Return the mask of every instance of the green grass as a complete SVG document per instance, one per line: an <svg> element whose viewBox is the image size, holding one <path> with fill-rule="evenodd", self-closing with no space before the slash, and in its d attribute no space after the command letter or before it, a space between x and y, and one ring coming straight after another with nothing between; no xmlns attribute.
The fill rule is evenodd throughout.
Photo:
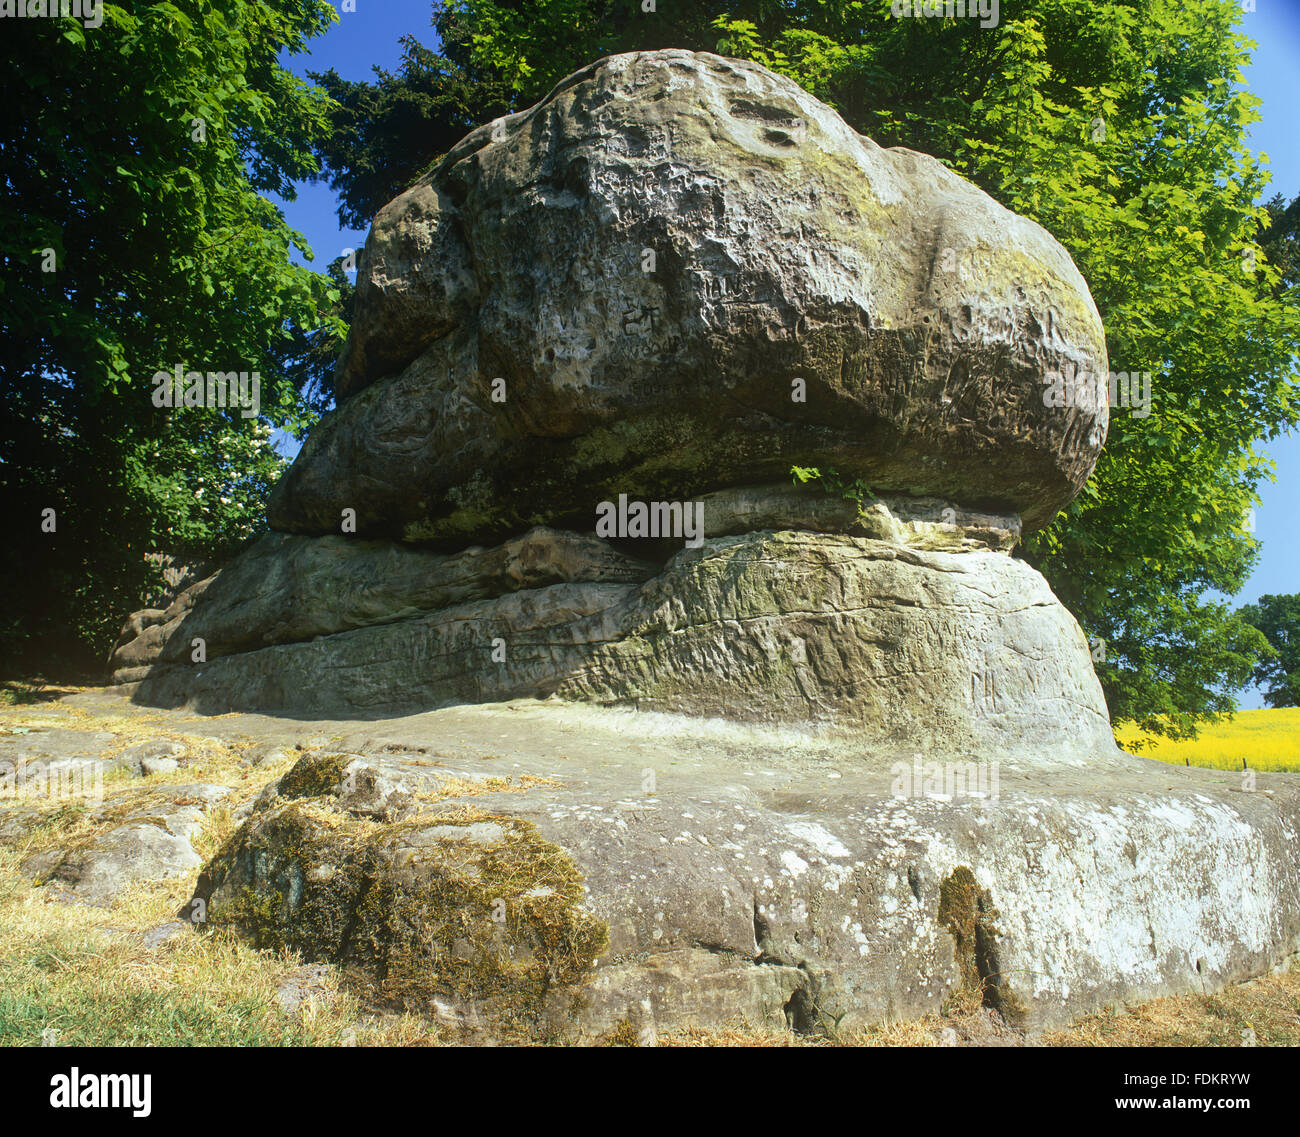
<svg viewBox="0 0 1300 1137"><path fill-rule="evenodd" d="M131 991L99 996L83 991L65 990L57 997L48 987L36 986L20 992L0 995L0 1045L39 1046L46 1030L53 1029L58 1046L249 1046L308 1045L315 1041L310 1033L287 1021L268 1029L267 1005L251 997L222 1005L198 1001L169 992Z"/></svg>
<svg viewBox="0 0 1300 1137"><path fill-rule="evenodd" d="M38 1046L51 1030L57 1045L88 1046L146 1045L241 1046L309 1045L330 1039L330 1032L279 1012L271 985L262 981L240 990L235 976L219 974L230 969L241 949L221 944L215 955L222 958L216 967L195 966L180 953L164 950L146 954L122 935L87 927L34 929L29 923L27 943L7 942L0 956L0 1046ZM182 964L170 976L168 964Z"/></svg>

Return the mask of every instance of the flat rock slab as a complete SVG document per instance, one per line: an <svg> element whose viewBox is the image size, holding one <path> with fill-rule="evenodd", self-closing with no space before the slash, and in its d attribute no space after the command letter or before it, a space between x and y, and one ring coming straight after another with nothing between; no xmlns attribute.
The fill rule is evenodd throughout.
<svg viewBox="0 0 1300 1137"><path fill-rule="evenodd" d="M4 786L17 781L20 769L25 778L56 777L61 773L70 773L77 768L95 768L102 763L102 752L115 742L115 737L111 732L81 730L60 726L52 726L47 729L36 728L0 734L0 779L5 779Z"/></svg>
<svg viewBox="0 0 1300 1137"><path fill-rule="evenodd" d="M104 823L99 831L82 840L56 844L23 858L19 871L48 888L55 899L107 908L131 885L182 877L203 863L191 843L201 830L205 813L230 794L228 787L208 784L169 785L162 791L121 796L87 809L87 820ZM0 842L21 846L30 828L50 816L44 811L21 808L1 814Z"/></svg>
<svg viewBox="0 0 1300 1137"><path fill-rule="evenodd" d="M232 924L263 945L299 947L310 963L339 965L380 1010L403 1005L461 1029L467 1039L596 1038L630 1030L643 1039L678 1028L747 1024L819 1032L923 1015L962 989L982 988L986 1005L1034 1033L1104 1006L1188 991L1208 991L1267 972L1300 951L1300 776L1178 768L1105 749L1047 760L1022 751L972 763L861 744L830 734L527 700L456 708L374 722L166 712L167 728L303 755L253 803L236 834L202 871L197 889L211 925ZM228 797L225 786L167 786L168 803L147 782L135 782L95 840L24 867L64 899L105 904L130 882L165 879L198 866L188 843L206 809ZM20 846L41 812L14 801L0 808L6 843ZM96 716L124 713L121 689L86 692L61 702Z"/></svg>
<svg viewBox="0 0 1300 1137"><path fill-rule="evenodd" d="M234 714L204 721L203 731L289 745L297 737L323 744L262 796L245 824L199 879L210 917L371 978L382 998L413 1004L484 1036L597 1037L625 1024L642 1033L737 1022L818 1031L923 1015L962 987L983 986L986 1002L1031 1031L1054 1026L1105 1005L1226 985L1268 971L1300 949L1300 882L1295 856L1300 818L1300 777L1182 769L1108 750L1044 763L1022 753L967 770L811 732L767 730L679 717L523 701L443 710L380 722L298 721ZM423 957L394 949L411 913L447 937ZM579 967L539 935L550 912L567 945L599 945ZM548 909L547 896L579 879L577 899ZM498 888L516 853L523 868ZM198 718L176 710L178 725Z"/></svg>

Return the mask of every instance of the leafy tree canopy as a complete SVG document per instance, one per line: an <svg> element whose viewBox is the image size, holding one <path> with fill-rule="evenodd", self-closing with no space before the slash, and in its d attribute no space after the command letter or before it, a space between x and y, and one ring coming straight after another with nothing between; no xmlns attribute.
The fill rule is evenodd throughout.
<svg viewBox="0 0 1300 1137"><path fill-rule="evenodd" d="M1255 684L1266 688L1264 698L1269 707L1300 707L1300 594L1262 596L1257 604L1244 606L1240 611L1241 618L1262 633L1273 650L1256 667L1253 677Z"/></svg>
<svg viewBox="0 0 1300 1137"><path fill-rule="evenodd" d="M279 66L280 52L297 52L336 17L325 0L121 0L103 5L103 25L90 29L74 17L8 19L0 37L4 95L0 100L0 183L8 206L0 215L0 480L11 534L0 557L0 576L11 598L0 634L0 664L12 668L104 657L123 615L149 583L148 550L202 558L229 548L254 531L282 461L269 444L270 426L303 431L313 410L299 395L304 337L339 333L338 290L328 277L290 264L290 249L311 252L263 193L292 197L294 183L319 169L313 148L328 129L328 98ZM180 367L184 373L260 373L260 416L246 418L239 408L168 410L154 405L154 374Z"/></svg>

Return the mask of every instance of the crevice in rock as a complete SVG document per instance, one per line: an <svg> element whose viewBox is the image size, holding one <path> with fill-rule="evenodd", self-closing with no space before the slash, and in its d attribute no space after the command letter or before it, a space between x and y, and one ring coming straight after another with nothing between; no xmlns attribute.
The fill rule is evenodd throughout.
<svg viewBox="0 0 1300 1137"><path fill-rule="evenodd" d="M756 965L769 965L798 969L799 984L782 1007L789 1029L801 1035L820 1035L828 1033L828 1017L818 1004L819 985L803 962L796 963L782 958L771 950L771 928L756 898L753 907L754 934L758 952L753 961Z"/></svg>
<svg viewBox="0 0 1300 1137"><path fill-rule="evenodd" d="M979 993L981 1005L999 1013L1008 1023L1019 1026L1024 1017L1024 1006L1006 982L1001 963L999 913L993 903L989 890L980 888L969 866L959 866L941 882L938 920L953 936L955 961L958 966L961 989Z"/></svg>
<svg viewBox="0 0 1300 1137"><path fill-rule="evenodd" d="M790 1029L799 1034L810 1034L821 1033L815 1004L805 987L799 987L792 994L790 998L784 1005L784 1011L787 1023Z"/></svg>
<svg viewBox="0 0 1300 1137"><path fill-rule="evenodd" d="M753 903L753 926L756 949L755 962L759 963L778 962L767 956L766 947L770 934L770 927L763 914L756 898Z"/></svg>
<svg viewBox="0 0 1300 1137"><path fill-rule="evenodd" d="M696 940L692 943L692 947L699 950L703 950L712 954L739 959L747 959L742 953L733 948L714 942Z"/></svg>
<svg viewBox="0 0 1300 1137"><path fill-rule="evenodd" d="M820 1004L820 984L808 969L806 964L800 963L798 967L800 984L783 1007L788 1027L796 1033L807 1036L824 1036L830 1034L838 1024L838 1018L829 1014Z"/></svg>

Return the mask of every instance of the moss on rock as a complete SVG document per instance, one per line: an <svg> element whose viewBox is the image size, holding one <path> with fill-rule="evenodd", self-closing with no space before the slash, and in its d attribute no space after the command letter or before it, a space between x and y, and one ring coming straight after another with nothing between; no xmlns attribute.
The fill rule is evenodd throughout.
<svg viewBox="0 0 1300 1137"><path fill-rule="evenodd" d="M280 781L278 791L280 796L287 799L308 798L329 794L337 790L343 779L346 767L352 759L350 755L309 753L295 765Z"/></svg>
<svg viewBox="0 0 1300 1137"><path fill-rule="evenodd" d="M207 903L210 925L233 927L260 947L297 949L305 958L334 962L346 968L354 985L373 1004L427 1010L434 999L455 1000L483 1011L498 1029L528 1033L538 1020L548 990L577 982L608 945L607 925L582 909L583 878L568 852L541 837L533 823L468 807L421 813L392 825L354 817L325 802L293 800L273 804L245 824L202 874L196 894ZM303 786L314 785L304 770Z"/></svg>
<svg viewBox="0 0 1300 1137"><path fill-rule="evenodd" d="M960 974L960 994L977 994L982 1004L999 1012L1013 1025L1019 1025L1024 1019L1024 1007L1007 983L1001 967L999 941L1003 933L998 923L999 914L987 889L981 889L969 866L959 866L941 882L938 921L953 935L955 960Z"/></svg>

